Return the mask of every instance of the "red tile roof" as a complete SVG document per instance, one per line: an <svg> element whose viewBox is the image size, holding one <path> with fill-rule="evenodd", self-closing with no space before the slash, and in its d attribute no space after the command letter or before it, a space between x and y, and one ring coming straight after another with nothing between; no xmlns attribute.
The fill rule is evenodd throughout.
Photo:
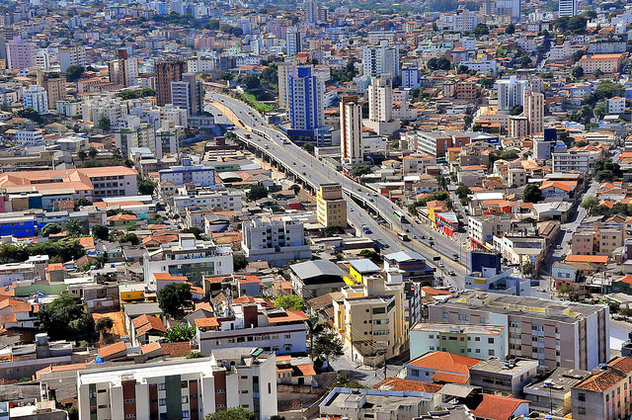
<svg viewBox="0 0 632 420"><path fill-rule="evenodd" d="M583 255L571 254L566 257L565 262L583 262L601 264L607 264L609 257L606 255Z"/></svg>
<svg viewBox="0 0 632 420"><path fill-rule="evenodd" d="M98 351L98 355L103 359L126 351L126 345L124 341L119 341L119 342L106 346L101 347Z"/></svg>
<svg viewBox="0 0 632 420"><path fill-rule="evenodd" d="M603 392L608 390L619 382L626 380L628 375L632 372L632 357L618 357L607 364L612 368L608 368L588 378L574 388L594 391Z"/></svg>
<svg viewBox="0 0 632 420"><path fill-rule="evenodd" d="M475 417L494 420L510 420L514 417L513 415L520 405L527 401L504 396L487 394L482 394L483 398L479 404L472 412Z"/></svg>
<svg viewBox="0 0 632 420"><path fill-rule="evenodd" d="M442 389L443 385L429 383L393 377L394 378L388 378L374 386L375 389L385 389L397 391L413 391L431 393L436 393Z"/></svg>
<svg viewBox="0 0 632 420"><path fill-rule="evenodd" d="M435 382L451 383L462 384L466 384L469 380L469 375L443 372L438 371L433 374L432 379Z"/></svg>

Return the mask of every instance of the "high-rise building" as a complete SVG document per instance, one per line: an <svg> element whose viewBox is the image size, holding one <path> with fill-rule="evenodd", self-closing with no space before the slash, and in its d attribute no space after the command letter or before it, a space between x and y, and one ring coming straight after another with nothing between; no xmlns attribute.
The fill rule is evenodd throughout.
<svg viewBox="0 0 632 420"><path fill-rule="evenodd" d="M79 414L81 419L183 419L200 420L209 414L235 407L245 407L256 413L257 418L267 420L277 413L277 389L276 358L273 353L256 354L254 348L221 350L207 358L180 360L130 365L112 366L82 370L77 373L77 383ZM156 347L151 343L143 347L143 352L151 352Z"/></svg>
<svg viewBox="0 0 632 420"><path fill-rule="evenodd" d="M344 163L352 165L360 163L364 160L362 145L362 131L363 127L362 118L362 106L357 96L344 96L340 102L340 136L341 158Z"/></svg>
<svg viewBox="0 0 632 420"><path fill-rule="evenodd" d="M14 37L12 42L7 43L7 67L10 69L24 69L32 67L35 63L35 49L33 44L24 42L20 37Z"/></svg>
<svg viewBox="0 0 632 420"><path fill-rule="evenodd" d="M57 100L58 101L66 99L67 95L66 90L66 78L62 76L52 77L44 74L43 72L39 71L37 75L37 84L45 89L47 93L48 101L48 109L56 109Z"/></svg>
<svg viewBox="0 0 632 420"><path fill-rule="evenodd" d="M23 92L23 100L25 108L29 107L40 113L47 113L49 109L48 106L48 99L46 90L42 87L37 85L30 85L28 89Z"/></svg>
<svg viewBox="0 0 632 420"><path fill-rule="evenodd" d="M517 21L520 19L522 11L521 6L521 0L497 0L493 3L495 3L494 12L505 15L510 15L513 22Z"/></svg>
<svg viewBox="0 0 632 420"><path fill-rule="evenodd" d="M194 73L186 73L182 75L182 81L177 81L171 82L171 103L176 107L186 109L189 116L201 114L203 109L203 88L201 80L196 80Z"/></svg>
<svg viewBox="0 0 632 420"><path fill-rule="evenodd" d="M572 17L578 15L578 7L577 0L559 0L558 11L560 17Z"/></svg>
<svg viewBox="0 0 632 420"><path fill-rule="evenodd" d="M65 73L68 67L77 65L86 68L87 62L85 48L80 46L78 47L65 48L59 50L58 55L60 66L62 73Z"/></svg>
<svg viewBox="0 0 632 420"><path fill-rule="evenodd" d="M288 100L288 111L292 130L309 131L314 131L324 126L324 83L315 75L313 66L297 66L296 69L289 71L287 82Z"/></svg>
<svg viewBox="0 0 632 420"><path fill-rule="evenodd" d="M542 133L544 128L544 94L527 89L524 93L523 108L524 115L527 117L529 134L532 135Z"/></svg>
<svg viewBox="0 0 632 420"><path fill-rule="evenodd" d="M392 78L397 78L400 76L399 57L399 49L396 47L389 47L389 42L386 40L382 40L378 46L367 46L363 48L363 68L365 76L375 76L388 75Z"/></svg>
<svg viewBox="0 0 632 420"><path fill-rule="evenodd" d="M504 112L508 111L513 107L517 105L523 105L524 97L524 92L528 87L529 82L526 80L518 80L516 76L512 76L508 79L502 79L497 81L498 111Z"/></svg>
<svg viewBox="0 0 632 420"><path fill-rule="evenodd" d="M136 86L138 83L138 63L136 57L129 57L129 53L127 49L119 49L117 52L117 59L109 62L108 67L109 81L114 84L121 85L125 87L132 86Z"/></svg>
<svg viewBox="0 0 632 420"><path fill-rule="evenodd" d="M292 56L297 54L303 50L303 34L298 28L294 27L288 27L286 31L286 52L288 56Z"/></svg>
<svg viewBox="0 0 632 420"><path fill-rule="evenodd" d="M399 126L398 122L393 119L392 82L391 76L382 75L371 79L371 84L368 88L369 110L369 117L365 125L374 131L379 135L391 135Z"/></svg>
<svg viewBox="0 0 632 420"><path fill-rule="evenodd" d="M317 194L317 218L320 224L326 227L347 227L347 207L345 199L344 199L341 185L336 183L332 183L330 184L321 184Z"/></svg>
<svg viewBox="0 0 632 420"><path fill-rule="evenodd" d="M320 4L318 0L307 0L304 4L305 21L308 23L317 24L323 23L327 20L328 10Z"/></svg>
<svg viewBox="0 0 632 420"><path fill-rule="evenodd" d="M415 89L421 87L420 72L416 65L404 65L401 71L402 81L401 86L405 89Z"/></svg>
<svg viewBox="0 0 632 420"><path fill-rule="evenodd" d="M182 74L186 72L186 61L179 58L158 60L154 65L154 71L156 90L157 106L163 106L172 102L171 97L171 82L182 80Z"/></svg>
<svg viewBox="0 0 632 420"><path fill-rule="evenodd" d="M305 243L304 230L303 222L291 220L289 217L285 217L281 220L259 219L243 222L242 227L242 241L241 245L245 255L249 261L268 261L271 265L282 266L292 260L299 260L311 258L311 253L310 246Z"/></svg>

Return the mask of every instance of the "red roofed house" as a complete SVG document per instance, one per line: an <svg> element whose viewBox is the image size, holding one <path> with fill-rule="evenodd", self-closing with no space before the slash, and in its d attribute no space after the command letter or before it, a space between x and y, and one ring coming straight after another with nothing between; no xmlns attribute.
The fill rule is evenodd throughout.
<svg viewBox="0 0 632 420"><path fill-rule="evenodd" d="M470 403L467 404L475 418L494 420L511 420L521 415L525 416L529 416L529 403L528 401L500 395L480 394L481 401L475 406Z"/></svg>
<svg viewBox="0 0 632 420"><path fill-rule="evenodd" d="M132 320L132 327L130 332L132 343L135 345L143 345L162 337L166 333L167 329L161 320L157 316L144 314Z"/></svg>
<svg viewBox="0 0 632 420"><path fill-rule="evenodd" d="M416 380L421 382L440 383L450 383L465 384L469 383L470 377L469 369L481 361L474 358L452 354L447 352L430 352L404 365L406 369L406 379Z"/></svg>
<svg viewBox="0 0 632 420"><path fill-rule="evenodd" d="M632 390L632 357L618 357L603 365L599 371L575 386L571 388L571 401L572 419L577 420L612 419L629 418L632 413L632 399L629 394Z"/></svg>

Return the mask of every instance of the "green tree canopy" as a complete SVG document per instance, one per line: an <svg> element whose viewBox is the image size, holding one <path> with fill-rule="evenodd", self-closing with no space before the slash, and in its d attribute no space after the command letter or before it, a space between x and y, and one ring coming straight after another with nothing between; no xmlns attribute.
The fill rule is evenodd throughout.
<svg viewBox="0 0 632 420"><path fill-rule="evenodd" d="M184 313L184 307L189 306L192 299L191 288L190 284L186 283L169 283L158 292L158 300L159 306L163 312L169 316L176 318L180 318Z"/></svg>
<svg viewBox="0 0 632 420"><path fill-rule="evenodd" d="M356 177L358 177L371 173L371 167L365 164L357 164L355 165L354 165L351 171L352 175Z"/></svg>
<svg viewBox="0 0 632 420"><path fill-rule="evenodd" d="M53 222L54 223L48 223L42 228L41 232L42 236L47 237L51 235L52 234L56 234L62 232L63 230L62 226L57 223Z"/></svg>
<svg viewBox="0 0 632 420"><path fill-rule="evenodd" d="M77 65L70 65L66 70L66 79L71 82L76 82L82 75L85 71L84 67Z"/></svg>
<svg viewBox="0 0 632 420"><path fill-rule="evenodd" d="M139 194L144 195L152 195L157 185L156 183L148 179L143 178L139 175L137 179L137 186Z"/></svg>
<svg viewBox="0 0 632 420"><path fill-rule="evenodd" d="M163 341L174 343L177 342L184 342L189 341L195 337L196 333L195 327L190 326L185 323L179 323L168 328L163 338Z"/></svg>
<svg viewBox="0 0 632 420"><path fill-rule="evenodd" d="M584 71L583 67L578 65L578 66L573 67L571 74L574 78L580 78L584 76Z"/></svg>
<svg viewBox="0 0 632 420"><path fill-rule="evenodd" d="M68 235L75 237L84 235L86 232L86 226L82 222L77 219L70 219L65 223L64 228Z"/></svg>
<svg viewBox="0 0 632 420"><path fill-rule="evenodd" d="M94 225L92 228L92 234L95 239L106 240L108 240L109 236L109 231L107 227L108 226L98 225Z"/></svg>
<svg viewBox="0 0 632 420"><path fill-rule="evenodd" d="M541 191L538 185L533 184L529 184L524 188L522 198L525 203L538 203L541 199Z"/></svg>
<svg viewBox="0 0 632 420"><path fill-rule="evenodd" d="M71 294L64 294L54 300L49 304L41 308L38 314L41 330L48 333L51 340L64 340L75 341L82 340L93 341L96 337L95 325L92 317L83 306L77 303Z"/></svg>
<svg viewBox="0 0 632 420"><path fill-rule="evenodd" d="M298 296L294 295L280 295L275 298L274 304L276 308L277 307L282 308L288 310L304 310L305 306L304 300Z"/></svg>
<svg viewBox="0 0 632 420"><path fill-rule="evenodd" d="M254 413L244 408L240 407L236 407L234 408L230 408L226 410L222 411L218 411L214 413L209 414L205 416L204 420L256 420L256 417Z"/></svg>
<svg viewBox="0 0 632 420"><path fill-rule="evenodd" d="M313 153L315 149L315 147L313 143L311 142L305 142L302 147L309 153Z"/></svg>
<svg viewBox="0 0 632 420"><path fill-rule="evenodd" d="M268 190L264 187L259 185L255 185L250 188L246 195L246 198L251 201L255 201L268 196Z"/></svg>

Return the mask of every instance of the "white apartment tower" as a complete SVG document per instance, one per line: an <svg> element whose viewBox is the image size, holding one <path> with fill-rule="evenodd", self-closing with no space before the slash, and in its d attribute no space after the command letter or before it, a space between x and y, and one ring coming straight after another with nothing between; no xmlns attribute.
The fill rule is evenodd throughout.
<svg viewBox="0 0 632 420"><path fill-rule="evenodd" d="M29 107L35 110L40 113L47 113L49 109L48 106L48 98L46 89L40 86L36 85L31 85L27 90L23 92L23 99L25 108Z"/></svg>
<svg viewBox="0 0 632 420"><path fill-rule="evenodd" d="M341 158L344 163L354 165L363 161L362 136L362 106L359 102L357 96L346 96L341 99L340 106L340 120Z"/></svg>
<svg viewBox="0 0 632 420"><path fill-rule="evenodd" d="M390 135L399 128L399 122L393 119L392 80L390 76L384 76L372 77L371 84L368 88L369 110L369 119L364 124L379 135Z"/></svg>
<svg viewBox="0 0 632 420"><path fill-rule="evenodd" d="M559 13L559 17L572 17L578 15L578 9L577 0L559 0L559 7L558 11Z"/></svg>
<svg viewBox="0 0 632 420"><path fill-rule="evenodd" d="M528 87L529 82L526 80L518 80L516 76L512 76L508 79L502 79L497 81L498 111L502 112L505 111L509 111L514 105L523 105L524 97L524 92Z"/></svg>
<svg viewBox="0 0 632 420"><path fill-rule="evenodd" d="M286 30L286 52L288 56L292 56L298 54L298 52L302 51L303 35L296 27L288 27Z"/></svg>
<svg viewBox="0 0 632 420"><path fill-rule="evenodd" d="M373 76L389 75L392 78L397 78L400 76L399 57L399 49L396 47L389 47L389 42L383 39L378 46L368 46L363 48L363 65L364 75Z"/></svg>

